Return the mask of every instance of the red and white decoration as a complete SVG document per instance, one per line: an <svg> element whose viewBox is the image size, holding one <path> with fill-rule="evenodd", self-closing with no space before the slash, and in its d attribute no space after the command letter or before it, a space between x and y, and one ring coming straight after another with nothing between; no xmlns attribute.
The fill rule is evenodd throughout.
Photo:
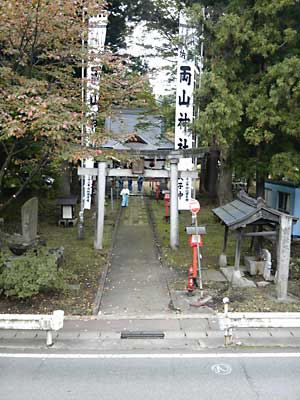
<svg viewBox="0 0 300 400"><path fill-rule="evenodd" d="M198 200L190 198L189 203L188 203L190 211L194 214L197 214L199 212L200 208L200 204Z"/></svg>

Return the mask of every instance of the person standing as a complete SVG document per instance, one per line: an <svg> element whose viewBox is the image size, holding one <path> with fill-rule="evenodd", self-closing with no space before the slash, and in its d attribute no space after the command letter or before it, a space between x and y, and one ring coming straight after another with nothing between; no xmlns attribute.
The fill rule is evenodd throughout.
<svg viewBox="0 0 300 400"><path fill-rule="evenodd" d="M139 175L137 181L138 188L138 192L141 192L142 190L143 183L144 177L141 175Z"/></svg>
<svg viewBox="0 0 300 400"><path fill-rule="evenodd" d="M132 187L133 183L132 178L128 178L128 188L131 193L132 191Z"/></svg>
<svg viewBox="0 0 300 400"><path fill-rule="evenodd" d="M123 179L121 176L118 178L118 188L120 192L123 188L123 182L124 184Z"/></svg>
<svg viewBox="0 0 300 400"><path fill-rule="evenodd" d="M129 194L130 194L129 190L125 184L122 190L121 190L120 194L122 197L122 201L121 206L124 207L128 207Z"/></svg>

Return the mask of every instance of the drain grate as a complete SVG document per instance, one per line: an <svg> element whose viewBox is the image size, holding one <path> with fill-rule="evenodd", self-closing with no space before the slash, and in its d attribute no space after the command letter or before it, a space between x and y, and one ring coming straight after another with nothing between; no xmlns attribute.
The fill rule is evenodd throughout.
<svg viewBox="0 0 300 400"><path fill-rule="evenodd" d="M121 333L121 339L162 339L166 336L165 335L163 332L158 331L125 331Z"/></svg>

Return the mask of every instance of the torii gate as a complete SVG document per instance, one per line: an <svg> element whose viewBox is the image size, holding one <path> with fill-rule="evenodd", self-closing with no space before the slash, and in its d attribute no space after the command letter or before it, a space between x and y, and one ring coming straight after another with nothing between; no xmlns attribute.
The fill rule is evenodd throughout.
<svg viewBox="0 0 300 400"><path fill-rule="evenodd" d="M182 177L183 178L189 177L193 179L197 179L198 175L197 170L189 171L178 171L178 165L179 159L185 156L187 152L198 156L203 155L206 150L201 148L187 151L176 151L168 152L167 158L170 162L170 171L166 170L145 170L143 176L146 178L170 178L170 247L175 250L179 247L179 228L178 205L178 178ZM108 169L106 162L100 161L98 164L98 168L78 168L78 175L81 176L85 175L92 176L97 176L98 185L97 196L97 212L96 233L95 237L94 248L100 250L103 248L104 208L105 208L105 195L106 177L116 177L120 176L129 177L133 177L137 174L133 174L131 169ZM99 188L103 188L103 190L99 190Z"/></svg>

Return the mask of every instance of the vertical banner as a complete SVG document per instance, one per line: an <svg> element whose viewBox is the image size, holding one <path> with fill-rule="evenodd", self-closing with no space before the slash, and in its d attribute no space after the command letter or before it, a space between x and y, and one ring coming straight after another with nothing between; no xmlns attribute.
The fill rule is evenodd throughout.
<svg viewBox="0 0 300 400"><path fill-rule="evenodd" d="M192 131L189 125L193 120L193 99L195 68L195 61L187 56L193 50L194 30L188 26L185 14L181 12L179 23L179 44L177 70L176 93L175 134L175 149L190 149L193 145ZM178 210L189 210L189 201L192 196L192 179L188 177L178 179ZM177 167L179 171L190 171L194 169L192 158L181 158Z"/></svg>
<svg viewBox="0 0 300 400"><path fill-rule="evenodd" d="M99 95L101 68L101 62L100 55L104 48L106 35L107 19L107 13L101 13L101 14L89 17L88 20L87 56L86 75L86 82L85 100L87 111L85 121L85 126L84 145L88 147L91 146L91 135L96 132ZM91 209L92 186L93 180L93 176L83 176L83 209ZM83 161L83 167L90 168L94 168L94 162L93 158L88 158Z"/></svg>

